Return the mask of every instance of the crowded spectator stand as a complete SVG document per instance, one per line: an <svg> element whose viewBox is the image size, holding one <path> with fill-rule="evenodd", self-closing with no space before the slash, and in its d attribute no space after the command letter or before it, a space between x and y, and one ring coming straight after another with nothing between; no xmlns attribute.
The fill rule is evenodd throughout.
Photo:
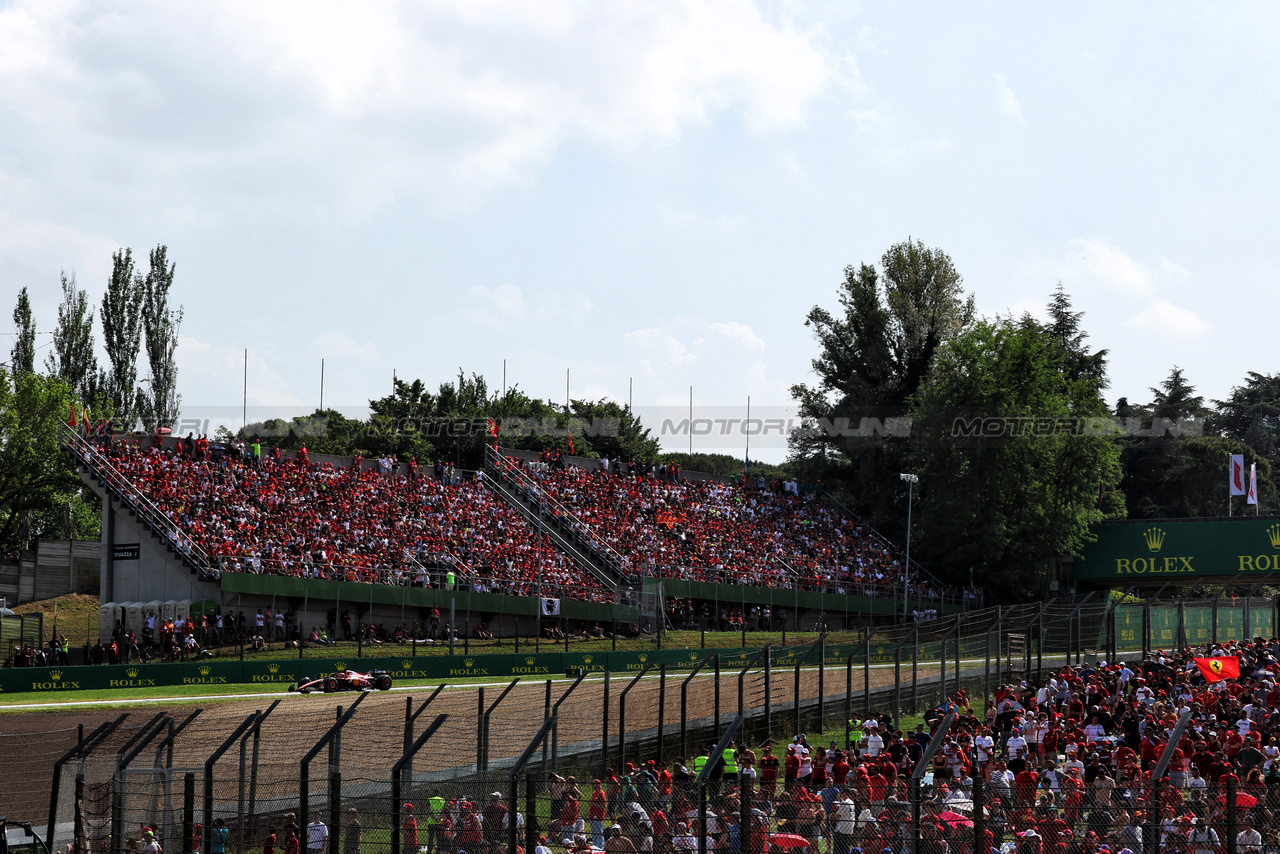
<svg viewBox="0 0 1280 854"><path fill-rule="evenodd" d="M647 576L887 598L901 594L903 562L881 536L814 492L804 495L794 482L757 483L751 487L708 479L694 481L682 477L678 466L624 466L606 459L591 469L565 464L563 457L546 451L542 460L532 461L491 449L486 458L494 477L518 490L524 500L541 505L579 544L634 584ZM940 600L948 590L914 571L909 582L912 599Z"/></svg>

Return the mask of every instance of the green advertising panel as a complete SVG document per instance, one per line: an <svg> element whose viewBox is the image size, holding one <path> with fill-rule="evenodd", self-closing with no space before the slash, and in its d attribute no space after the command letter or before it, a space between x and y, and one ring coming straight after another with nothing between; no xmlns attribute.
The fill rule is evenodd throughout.
<svg viewBox="0 0 1280 854"><path fill-rule="evenodd" d="M1110 522L1095 526L1090 530L1098 539L1084 546L1074 565L1076 579L1134 583L1150 577L1163 581L1209 577L1256 576L1260 579L1270 572L1280 571L1280 521L1242 517L1235 519L1196 520L1169 520L1157 522Z"/></svg>
<svg viewBox="0 0 1280 854"><path fill-rule="evenodd" d="M1160 649L1170 649L1176 646L1177 641L1176 632L1178 625L1178 608L1174 606L1154 606L1150 609L1151 641L1153 646Z"/></svg>

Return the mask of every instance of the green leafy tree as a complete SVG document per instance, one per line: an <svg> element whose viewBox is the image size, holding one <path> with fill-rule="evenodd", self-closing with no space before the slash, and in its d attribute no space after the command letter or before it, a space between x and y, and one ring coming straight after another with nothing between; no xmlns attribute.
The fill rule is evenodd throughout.
<svg viewBox="0 0 1280 854"><path fill-rule="evenodd" d="M142 305L147 292L147 284L141 273L136 270L131 250L127 248L112 254L113 268L102 301L100 315L103 329L104 347L111 367L103 379L103 395L113 408L117 419L127 429L132 429L136 421L135 413L137 378L137 362L141 346L142 326Z"/></svg>
<svg viewBox="0 0 1280 854"><path fill-rule="evenodd" d="M1268 497L1266 506L1274 508L1276 491L1275 474L1280 468L1280 374L1261 374L1250 371L1243 385L1235 387L1226 401L1214 401L1215 411L1209 418L1208 432L1246 443L1251 449L1268 462L1269 476L1265 479L1259 470L1259 498Z"/></svg>
<svg viewBox="0 0 1280 854"><path fill-rule="evenodd" d="M177 390L177 365L175 356L183 313L182 307L169 308L169 292L172 285L176 266L168 261L166 246L160 245L150 253L150 265L144 281L144 295L142 303L142 320L149 371L149 375L136 392L136 410L147 432L176 423L180 413L181 397Z"/></svg>
<svg viewBox="0 0 1280 854"><path fill-rule="evenodd" d="M805 426L790 437L790 468L805 481L820 480L877 527L906 516L906 494L898 479L908 447L907 402L929 371L939 349L971 325L974 311L972 296L965 294L961 277L947 253L911 239L891 246L881 258L880 270L869 264L847 267L838 295L840 309L837 313L816 305L805 319L820 347L812 367L819 380L815 385L797 384L790 389Z"/></svg>
<svg viewBox="0 0 1280 854"><path fill-rule="evenodd" d="M1127 514L1133 518L1179 518L1227 515L1227 457L1235 452L1245 454L1247 464L1258 462L1261 500L1274 500L1270 461L1238 437L1213 435L1209 429L1215 417L1180 367L1175 366L1159 387L1151 388L1152 402L1136 406L1123 397L1117 402L1116 415L1121 420L1125 435L1121 443L1124 478L1121 485L1127 502Z"/></svg>
<svg viewBox="0 0 1280 854"><path fill-rule="evenodd" d="M13 315L15 330L15 342L11 352L11 364L14 371L34 372L36 328L32 312L27 288L25 287L20 291Z"/></svg>
<svg viewBox="0 0 1280 854"><path fill-rule="evenodd" d="M1102 396L1105 360L1084 350L1083 337L1025 318L1020 322L1003 318L978 323L943 346L929 378L913 399L913 449L907 466L919 475L913 547L921 562L946 580L967 582L970 568L999 599L1016 600L1044 593L1046 568L1055 557L1076 552L1089 536L1089 526L1115 513L1099 502L1104 488L1114 491L1121 474L1114 426ZM1095 366L1090 370L1075 370L1083 363Z"/></svg>
<svg viewBox="0 0 1280 854"><path fill-rule="evenodd" d="M59 377L42 375L27 371L11 373L0 369L0 547L9 549L27 546L32 539L42 536L65 536L66 528L61 521L69 504L72 508L72 536L93 537L97 524L86 517L94 512L94 501L84 496L82 484L59 446L60 431L73 397L70 387Z"/></svg>
<svg viewBox="0 0 1280 854"><path fill-rule="evenodd" d="M63 380L71 389L75 399L83 404L92 401L97 393L98 373L93 334L94 311L89 303L87 293L77 287L74 273L69 278L65 272L60 275L63 299L58 308L58 322L54 334L53 349L46 359L46 371Z"/></svg>

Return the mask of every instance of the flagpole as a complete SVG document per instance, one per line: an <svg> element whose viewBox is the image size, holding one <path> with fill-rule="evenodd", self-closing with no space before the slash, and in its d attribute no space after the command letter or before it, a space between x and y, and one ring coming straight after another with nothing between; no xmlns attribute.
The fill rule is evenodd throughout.
<svg viewBox="0 0 1280 854"><path fill-rule="evenodd" d="M1232 504L1231 500L1232 496L1232 478L1233 472L1232 455L1228 452L1228 468L1229 472L1228 483L1228 501L1227 505L1228 509L1228 517L1232 517Z"/></svg>
<svg viewBox="0 0 1280 854"><path fill-rule="evenodd" d="M692 451L693 419L693 387L690 385L689 396L689 454L691 457Z"/></svg>
<svg viewBox="0 0 1280 854"><path fill-rule="evenodd" d="M750 418L750 409L751 399L749 394L747 397L746 420L744 427L746 446L744 457L744 489L747 485L746 480L749 473L749 444L750 434L749 430Z"/></svg>

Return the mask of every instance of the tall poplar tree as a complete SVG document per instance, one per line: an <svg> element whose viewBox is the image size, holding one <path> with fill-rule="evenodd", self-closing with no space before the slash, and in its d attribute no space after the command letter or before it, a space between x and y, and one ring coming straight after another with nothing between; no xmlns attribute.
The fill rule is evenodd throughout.
<svg viewBox="0 0 1280 854"><path fill-rule="evenodd" d="M114 418L127 429L132 429L137 417L136 409L137 363L141 345L143 300L146 293L146 282L141 273L135 269L131 249L126 248L113 254L113 268L101 305L101 316L106 354L110 363L110 371L104 375L103 394L114 409Z"/></svg>
<svg viewBox="0 0 1280 854"><path fill-rule="evenodd" d="M136 400L137 412L146 430L151 431L159 427L168 427L176 422L180 413L181 398L177 391L177 366L175 356L183 310L181 306L175 309L169 307L169 291L173 282L176 266L167 260L167 246L161 245L150 252L150 265L144 281L144 294L142 302L142 322L150 376L137 388Z"/></svg>
<svg viewBox="0 0 1280 854"><path fill-rule="evenodd" d="M96 393L99 379L93 336L94 309L90 306L86 292L77 287L74 272L69 278L64 271L61 275L63 299L58 308L58 323L54 333L53 350L46 359L46 369L50 374L63 380L70 388L74 397L83 403L91 402Z"/></svg>
<svg viewBox="0 0 1280 854"><path fill-rule="evenodd" d="M36 330L27 289L25 286L19 294L13 314L16 335L14 345L11 351L11 364L14 372L33 372L35 360L35 344Z"/></svg>

